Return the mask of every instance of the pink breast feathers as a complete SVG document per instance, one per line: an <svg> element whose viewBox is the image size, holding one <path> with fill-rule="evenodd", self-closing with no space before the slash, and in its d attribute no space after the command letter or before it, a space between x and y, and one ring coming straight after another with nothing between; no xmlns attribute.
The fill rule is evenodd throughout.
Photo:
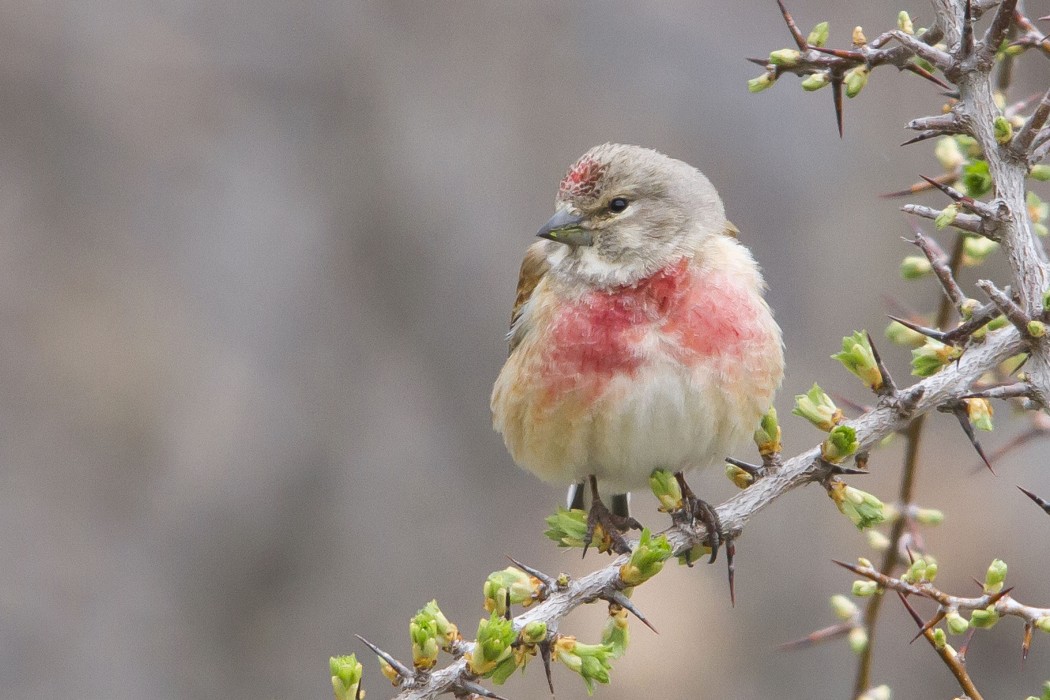
<svg viewBox="0 0 1050 700"><path fill-rule="evenodd" d="M684 260L632 286L609 291L593 292L558 310L545 352L545 372L549 388L555 392L587 386L596 390L618 374L633 374L646 362L652 359L653 344L647 343L649 356L644 355L642 343L650 333L659 333L659 349L686 365L732 352L739 344L754 341L762 333L757 322L759 311L755 298L742 283L719 273L699 278Z"/></svg>

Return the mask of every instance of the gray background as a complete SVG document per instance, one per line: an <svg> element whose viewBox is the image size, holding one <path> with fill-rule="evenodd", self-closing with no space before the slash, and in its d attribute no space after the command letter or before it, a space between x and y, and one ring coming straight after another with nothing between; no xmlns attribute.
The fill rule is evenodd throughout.
<svg viewBox="0 0 1050 700"><path fill-rule="evenodd" d="M510 554L552 571L582 572L601 563L558 552L541 537L542 521L563 495L515 468L489 426L488 391L506 353L503 336L521 254L549 213L564 168L591 145L610 140L647 144L700 166L722 192L730 215L764 267L787 344L788 372L779 400L789 452L814 444L819 433L788 414L792 397L819 378L828 389L865 402L865 393L828 355L856 327L882 331L885 295L928 309L938 293L933 281L901 284L895 270L911 228L894 203L875 197L938 170L928 147L898 148L907 119L939 110L942 98L916 77L880 70L862 95L847 105L847 138L835 136L830 93L804 94L792 76L762 95L748 96L744 82L760 71L742 60L790 43L774 2L656 2L152 2L0 2L0 677L5 698L328 698L327 656L363 650L354 632L408 657L407 619L432 596L471 635L481 614L481 581ZM634 627L634 644L600 697L842 698L852 683L853 660L844 643L789 654L774 647L832 621L826 598L849 588L851 577L829 562L867 552L864 542L818 488L808 488L779 501L754 520L738 548L738 608L730 609L722 566L670 570L635 596L662 634ZM981 470L949 418L937 417L923 453L920 502L948 510L948 522L928 535L946 588L967 593L994 555L1005 558L1022 601L1049 603L1050 524L1012 486L1020 483L1050 496L1044 443L1000 461L998 478ZM1010 619L972 645L971 670L987 697L1024 697L1050 674L1050 641L1043 634L1020 671L1020 623ZM924 645L906 646L915 629L895 599L885 611L875 680L893 683L899 697L949 697L956 692L947 672ZM893 23L898 7L854 1L835 8L792 2L803 29L830 18L835 45L846 45L854 23L874 34ZM862 486L892 500L901 457L898 444L876 454ZM538 666L500 691L517 698L547 696ZM733 487L715 469L692 480L713 501L731 496ZM563 627L593 641L603 612L587 609ZM1045 64L1033 55L1019 97L1046 86ZM580 679L557 669L558 698L583 697ZM370 699L390 691L364 653ZM1021 427L1002 414L992 449ZM901 378L908 353L882 344ZM640 516L656 526L664 520L643 500ZM1044 2L1029 4L1032 17L1048 13Z"/></svg>

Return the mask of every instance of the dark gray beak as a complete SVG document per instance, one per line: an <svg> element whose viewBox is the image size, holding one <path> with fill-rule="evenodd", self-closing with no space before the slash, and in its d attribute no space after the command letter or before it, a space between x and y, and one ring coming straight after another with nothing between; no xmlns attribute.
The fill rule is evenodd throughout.
<svg viewBox="0 0 1050 700"><path fill-rule="evenodd" d="M581 227L584 217L580 215L575 215L566 209L557 211L546 224L540 229L536 235L543 238L572 246L590 246L593 242L593 237L591 232Z"/></svg>

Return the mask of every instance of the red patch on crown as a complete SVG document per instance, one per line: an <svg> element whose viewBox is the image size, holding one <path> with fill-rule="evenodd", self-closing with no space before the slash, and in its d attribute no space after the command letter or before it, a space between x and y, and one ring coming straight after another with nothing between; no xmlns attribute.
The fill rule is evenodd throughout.
<svg viewBox="0 0 1050 700"><path fill-rule="evenodd" d="M608 167L589 157L583 157L572 166L560 183L559 192L560 196L564 198L573 197L594 196L599 188L599 184Z"/></svg>

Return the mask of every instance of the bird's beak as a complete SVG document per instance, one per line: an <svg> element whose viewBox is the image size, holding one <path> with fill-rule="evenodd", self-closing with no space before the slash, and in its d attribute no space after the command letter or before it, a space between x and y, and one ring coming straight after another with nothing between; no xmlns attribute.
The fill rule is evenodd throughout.
<svg viewBox="0 0 1050 700"><path fill-rule="evenodd" d="M573 214L569 209L561 209L555 213L547 223L540 229L536 235L543 238L572 246L590 246L593 242L593 236L591 232L582 228L582 223L584 219L583 215Z"/></svg>

